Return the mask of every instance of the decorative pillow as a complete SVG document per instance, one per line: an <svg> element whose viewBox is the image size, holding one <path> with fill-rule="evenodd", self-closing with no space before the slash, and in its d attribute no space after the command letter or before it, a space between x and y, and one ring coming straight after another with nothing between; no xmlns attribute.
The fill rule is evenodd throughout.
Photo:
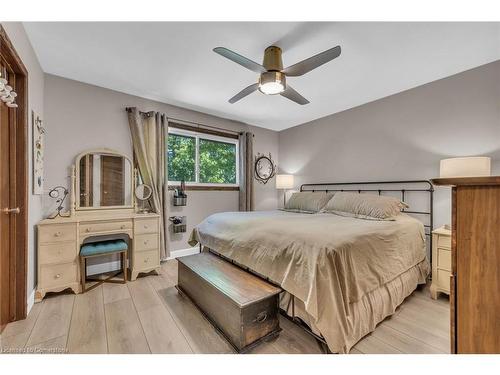
<svg viewBox="0 0 500 375"><path fill-rule="evenodd" d="M393 217L400 214L401 210L410 206L394 197L386 196L382 196L371 194L364 194L345 192L337 192L334 196L323 209L322 212L338 214L338 215L375 220L393 220Z"/></svg>
<svg viewBox="0 0 500 375"><path fill-rule="evenodd" d="M285 210L295 212L309 212L315 213L320 211L330 200L334 195L333 193L317 192L297 192L293 193L291 197L285 205Z"/></svg>

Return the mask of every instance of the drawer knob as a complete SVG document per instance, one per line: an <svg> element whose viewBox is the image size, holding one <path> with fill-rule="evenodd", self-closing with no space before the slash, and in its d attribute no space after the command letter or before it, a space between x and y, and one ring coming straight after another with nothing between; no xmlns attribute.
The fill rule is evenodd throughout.
<svg viewBox="0 0 500 375"><path fill-rule="evenodd" d="M86 228L86 232L90 232L91 230L91 228Z"/></svg>
<svg viewBox="0 0 500 375"><path fill-rule="evenodd" d="M148 229L148 225L144 225L144 229Z"/></svg>
<svg viewBox="0 0 500 375"><path fill-rule="evenodd" d="M56 274L55 277L57 279L58 279L62 276L60 274Z"/></svg>
<svg viewBox="0 0 500 375"><path fill-rule="evenodd" d="M260 323L264 322L267 318L267 313L264 311L260 313L256 316L255 322Z"/></svg>
<svg viewBox="0 0 500 375"><path fill-rule="evenodd" d="M147 245L149 241L147 240L146 239L143 243L145 244L143 245Z"/></svg>
<svg viewBox="0 0 500 375"><path fill-rule="evenodd" d="M125 229L125 225L121 225L121 229Z"/></svg>
<svg viewBox="0 0 500 375"><path fill-rule="evenodd" d="M149 259L150 258L146 258L145 260L144 258L144 263L148 263Z"/></svg>
<svg viewBox="0 0 500 375"><path fill-rule="evenodd" d="M61 232L57 232L53 235L56 237L60 237L61 236Z"/></svg>

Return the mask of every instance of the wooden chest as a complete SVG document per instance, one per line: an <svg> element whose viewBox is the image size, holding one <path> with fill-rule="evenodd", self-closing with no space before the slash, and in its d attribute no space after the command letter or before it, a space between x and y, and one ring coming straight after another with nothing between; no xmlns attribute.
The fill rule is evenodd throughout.
<svg viewBox="0 0 500 375"><path fill-rule="evenodd" d="M278 334L280 330L279 323L279 297L280 289L220 258L208 252L204 252L199 254L178 258L178 288L180 292L188 296L192 301L204 314L208 319L226 338L238 352L243 352L253 347L264 339Z"/></svg>

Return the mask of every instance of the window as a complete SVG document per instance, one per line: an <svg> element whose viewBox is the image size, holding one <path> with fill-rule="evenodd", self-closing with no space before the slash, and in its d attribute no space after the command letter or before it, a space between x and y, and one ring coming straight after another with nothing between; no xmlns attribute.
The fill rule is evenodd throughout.
<svg viewBox="0 0 500 375"><path fill-rule="evenodd" d="M214 186L238 186L238 172L238 140L236 139L195 132L182 129L169 128L167 157L168 155L168 181L172 184L177 184L183 180L189 185Z"/></svg>

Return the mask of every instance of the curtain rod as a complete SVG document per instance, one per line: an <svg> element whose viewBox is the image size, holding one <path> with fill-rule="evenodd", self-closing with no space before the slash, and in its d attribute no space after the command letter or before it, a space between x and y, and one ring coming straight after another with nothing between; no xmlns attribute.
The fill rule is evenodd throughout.
<svg viewBox="0 0 500 375"><path fill-rule="evenodd" d="M179 122L183 123L196 125L198 127L210 128L221 131L225 132L229 132L237 134L239 134L242 132L218 127L204 124L202 124L186 120L178 119L170 117L167 116L167 121L175 122Z"/></svg>
<svg viewBox="0 0 500 375"><path fill-rule="evenodd" d="M218 127L194 122L186 120L179 119L171 117L165 116L167 120L167 121L184 123L189 124L195 125L198 127L210 128L221 131L226 132L228 132L236 134L241 134L242 132ZM148 117L150 117L156 111L151 111L147 112L139 111L139 113ZM126 111L130 111L132 107L126 107Z"/></svg>

